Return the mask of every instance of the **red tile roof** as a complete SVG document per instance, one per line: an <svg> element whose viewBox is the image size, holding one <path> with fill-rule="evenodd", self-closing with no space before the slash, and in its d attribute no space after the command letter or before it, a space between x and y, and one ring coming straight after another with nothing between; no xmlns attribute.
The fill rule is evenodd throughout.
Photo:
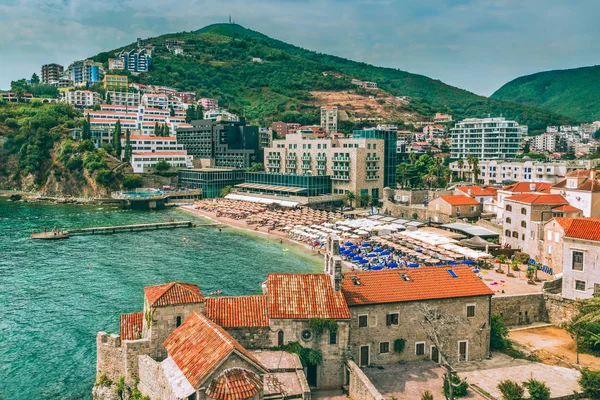
<svg viewBox="0 0 600 400"><path fill-rule="evenodd" d="M552 211L559 212L565 212L569 213L578 212L582 212L582 210L573 206L569 205L562 205L552 209Z"/></svg>
<svg viewBox="0 0 600 400"><path fill-rule="evenodd" d="M130 140L139 140L160 141L174 141L177 139L174 137L168 136L164 137L158 136L138 135L130 135Z"/></svg>
<svg viewBox="0 0 600 400"><path fill-rule="evenodd" d="M222 297L206 299L206 316L221 327L228 328L255 327L269 327L269 320L267 314L267 300L265 295L256 295L254 296Z"/></svg>
<svg viewBox="0 0 600 400"><path fill-rule="evenodd" d="M554 220L566 231L570 226L572 222L575 218L569 217L555 217Z"/></svg>
<svg viewBox="0 0 600 400"><path fill-rule="evenodd" d="M150 151L138 151L136 152L132 152L133 155L137 155L142 156L148 155L167 156L178 156L187 155L186 151L158 151L154 152Z"/></svg>
<svg viewBox="0 0 600 400"><path fill-rule="evenodd" d="M206 392L207 396L212 399L227 400L240 400L249 398L259 393L263 387L262 379L257 375L247 369L239 368L231 368L222 372L218 377L211 381L210 385Z"/></svg>
<svg viewBox="0 0 600 400"><path fill-rule="evenodd" d="M206 301L199 288L196 284L188 283L171 282L166 284L151 286L144 288L144 292L150 306L163 306L194 303L201 303Z"/></svg>
<svg viewBox="0 0 600 400"><path fill-rule="evenodd" d="M141 338L142 331L143 325L143 312L137 312L129 314L122 314L120 317L120 336L121 340L136 340Z"/></svg>
<svg viewBox="0 0 600 400"><path fill-rule="evenodd" d="M267 305L269 318L278 319L304 319L315 318L338 319L350 319L350 313L342 294L333 290L329 277L324 274L268 274L267 279Z"/></svg>
<svg viewBox="0 0 600 400"><path fill-rule="evenodd" d="M450 196L440 196L439 199L441 199L451 205L479 205L480 203L476 200L470 197L469 197L462 195L452 195Z"/></svg>
<svg viewBox="0 0 600 400"><path fill-rule="evenodd" d="M267 369L259 361L223 329L195 310L184 322L181 326L174 330L163 343L169 355L193 387L197 389L204 381L214 368L234 352L267 373Z"/></svg>
<svg viewBox="0 0 600 400"><path fill-rule="evenodd" d="M497 188L490 188L492 187L485 188L481 186L457 186L456 189L463 193L468 194L470 190L471 191L471 195L474 196L495 196L498 190Z"/></svg>
<svg viewBox="0 0 600 400"><path fill-rule="evenodd" d="M547 190L554 185L550 183L540 182L518 182L520 183L513 184L502 188L501 190L516 193L527 193L535 191L536 192L542 192ZM531 189L533 184L534 190Z"/></svg>
<svg viewBox="0 0 600 400"><path fill-rule="evenodd" d="M556 194L542 194L522 193L524 194L519 194L508 197L504 200L511 201L515 201L523 203L532 204L536 204L541 205L543 204L550 205L554 204L559 205L564 205L568 204L567 200L563 196Z"/></svg>
<svg viewBox="0 0 600 400"><path fill-rule="evenodd" d="M566 231L565 236L566 237L589 240L594 241L600 241L600 219L592 218L577 218L572 221L570 225Z"/></svg>
<svg viewBox="0 0 600 400"><path fill-rule="evenodd" d="M468 267L463 265L458 265L451 268L428 268L392 270L346 273L342 282L342 291L349 306L358 305L390 303L475 296L492 295L493 291ZM457 277L453 278L447 270L453 269ZM405 275L411 280L405 281L401 274ZM358 280L359 285L355 284L353 280Z"/></svg>

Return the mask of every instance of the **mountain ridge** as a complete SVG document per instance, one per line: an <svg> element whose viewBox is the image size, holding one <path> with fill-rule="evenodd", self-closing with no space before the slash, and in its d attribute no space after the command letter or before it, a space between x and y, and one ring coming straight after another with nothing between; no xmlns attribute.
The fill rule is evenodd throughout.
<svg viewBox="0 0 600 400"><path fill-rule="evenodd" d="M236 24L213 24L194 31L167 34L145 40L156 47L153 53L153 68L148 72L132 79L141 83L173 86L182 90L195 90L200 97L216 97L236 111L245 113L249 119L264 123L279 119L304 123L318 123L318 109L312 102L310 91L352 91L357 88L350 83L351 78L376 82L381 89L395 96L411 96L410 104L397 106L402 111L413 112L423 117L431 117L436 112L450 113L457 119L502 114L507 117L529 125L531 130L543 130L547 124L576 124L576 119L535 108L487 98L422 75L391 68L373 66L368 64L309 50L279 40ZM185 40L184 48L185 56L172 56L160 43L167 39ZM104 62L117 50L96 55L94 59ZM264 62L254 63L249 60L255 57L261 58ZM120 48L130 48L134 44Z"/></svg>
<svg viewBox="0 0 600 400"><path fill-rule="evenodd" d="M508 82L492 94L491 98L499 100L509 101L540 108L565 115L582 121L591 122L600 119L600 65L545 71L518 77Z"/></svg>

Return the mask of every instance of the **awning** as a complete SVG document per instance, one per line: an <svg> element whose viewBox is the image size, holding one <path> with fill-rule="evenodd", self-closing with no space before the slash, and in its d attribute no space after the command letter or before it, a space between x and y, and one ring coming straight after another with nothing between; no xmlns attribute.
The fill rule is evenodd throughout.
<svg viewBox="0 0 600 400"><path fill-rule="evenodd" d="M299 203L297 202L280 200L250 196L244 196L236 194L229 194L224 197L227 199L234 200L247 201L255 203L268 204L275 204L279 205L283 207L288 207L292 208L296 207Z"/></svg>
<svg viewBox="0 0 600 400"><path fill-rule="evenodd" d="M294 187L284 186L270 185L260 184L244 183L235 185L235 187L242 188L258 190L267 191L272 191L292 193L298 193L303 192L307 190L307 188Z"/></svg>
<svg viewBox="0 0 600 400"><path fill-rule="evenodd" d="M500 235L496 232L476 225L455 222L453 223L441 225L442 228L458 231L466 234L471 236L490 237L497 237Z"/></svg>

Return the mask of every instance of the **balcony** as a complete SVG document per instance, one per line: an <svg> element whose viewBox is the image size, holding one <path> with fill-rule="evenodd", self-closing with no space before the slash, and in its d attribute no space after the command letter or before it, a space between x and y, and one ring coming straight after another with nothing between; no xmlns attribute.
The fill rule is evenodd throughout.
<svg viewBox="0 0 600 400"><path fill-rule="evenodd" d="M267 165L266 166L270 168L280 168L281 166L280 164L272 163L267 163Z"/></svg>
<svg viewBox="0 0 600 400"><path fill-rule="evenodd" d="M380 161L380 157L366 157L366 161Z"/></svg>
<svg viewBox="0 0 600 400"><path fill-rule="evenodd" d="M287 156L286 155L286 160L296 160L297 158L296 154L291 154Z"/></svg>
<svg viewBox="0 0 600 400"><path fill-rule="evenodd" d="M326 161L326 156L317 156L314 158L318 161Z"/></svg>
<svg viewBox="0 0 600 400"><path fill-rule="evenodd" d="M331 180L345 181L349 181L350 177L346 175L332 175L331 178Z"/></svg>
<svg viewBox="0 0 600 400"><path fill-rule="evenodd" d="M286 168L288 169L292 169L295 170L296 168L296 164L286 164Z"/></svg>
<svg viewBox="0 0 600 400"><path fill-rule="evenodd" d="M266 159L271 160L279 160L281 158L280 154L276 153L278 154L270 154L266 156Z"/></svg>
<svg viewBox="0 0 600 400"><path fill-rule="evenodd" d="M349 162L350 160L350 158L348 157L343 157L339 156L341 157L332 157L333 162L334 161L338 161Z"/></svg>
<svg viewBox="0 0 600 400"><path fill-rule="evenodd" d="M380 176L378 175L369 175L371 176L367 176L366 179L368 181L379 180L380 178Z"/></svg>
<svg viewBox="0 0 600 400"><path fill-rule="evenodd" d="M333 166L331 169L334 171L349 171L349 166Z"/></svg>
<svg viewBox="0 0 600 400"><path fill-rule="evenodd" d="M311 164L301 164L301 168L304 169L311 169Z"/></svg>
<svg viewBox="0 0 600 400"><path fill-rule="evenodd" d="M366 169L368 171L375 171L380 170L380 166L367 166Z"/></svg>
<svg viewBox="0 0 600 400"><path fill-rule="evenodd" d="M301 160L309 161L311 160L311 156L309 155L307 156L301 156Z"/></svg>
<svg viewBox="0 0 600 400"><path fill-rule="evenodd" d="M315 169L318 170L326 170L326 165L324 164L319 164L315 166Z"/></svg>

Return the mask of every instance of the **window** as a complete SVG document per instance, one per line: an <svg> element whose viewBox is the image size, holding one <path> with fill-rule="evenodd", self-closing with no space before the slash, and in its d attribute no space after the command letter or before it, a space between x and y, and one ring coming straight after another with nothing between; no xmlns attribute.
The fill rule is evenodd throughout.
<svg viewBox="0 0 600 400"><path fill-rule="evenodd" d="M512 233L512 237L514 238L518 238L519 236L518 237L518 232L514 231Z"/></svg>
<svg viewBox="0 0 600 400"><path fill-rule="evenodd" d="M425 342L417 342L415 345L416 356L417 355L424 355L425 353Z"/></svg>
<svg viewBox="0 0 600 400"><path fill-rule="evenodd" d="M386 318L386 322L388 326L391 325L398 325L399 323L399 313L390 313L392 314L388 314Z"/></svg>
<svg viewBox="0 0 600 400"><path fill-rule="evenodd" d="M511 218L509 217L506 218L506 223L511 223Z"/></svg>
<svg viewBox="0 0 600 400"><path fill-rule="evenodd" d="M576 280L575 281L575 290L578 291L585 291L585 286L586 288L585 281L577 280Z"/></svg>
<svg viewBox="0 0 600 400"><path fill-rule="evenodd" d="M584 256L583 252L579 251L573 251L572 256L572 269L578 271L583 271L583 260Z"/></svg>
<svg viewBox="0 0 600 400"><path fill-rule="evenodd" d="M600 297L600 284L596 283L594 285L594 291L593 296L596 297Z"/></svg>
<svg viewBox="0 0 600 400"><path fill-rule="evenodd" d="M476 210L476 206L471 206L471 212L475 212Z"/></svg>
<svg viewBox="0 0 600 400"><path fill-rule="evenodd" d="M278 333L278 346L280 347L284 345L284 333L281 329Z"/></svg>
<svg viewBox="0 0 600 400"><path fill-rule="evenodd" d="M512 206L510 205L506 205L506 211L512 211Z"/></svg>
<svg viewBox="0 0 600 400"><path fill-rule="evenodd" d="M359 327L367 327L368 325L368 315L360 315L359 318Z"/></svg>
<svg viewBox="0 0 600 400"><path fill-rule="evenodd" d="M527 226L527 225L526 221L521 221L521 226L522 228L526 228Z"/></svg>
<svg viewBox="0 0 600 400"><path fill-rule="evenodd" d="M176 319L176 327L179 327L181 324L182 320L181 316L177 316Z"/></svg>
<svg viewBox="0 0 600 400"><path fill-rule="evenodd" d="M506 237L510 237L511 235L511 234L510 230L505 230L505 235Z"/></svg>
<svg viewBox="0 0 600 400"><path fill-rule="evenodd" d="M466 306L467 316L468 317L475 317L475 312L476 308L475 304L469 304Z"/></svg>
<svg viewBox="0 0 600 400"><path fill-rule="evenodd" d="M552 240L552 231L548 231L547 234L547 240Z"/></svg>
<svg viewBox="0 0 600 400"><path fill-rule="evenodd" d="M380 347L379 345L380 350L380 354L390 353L389 352L389 342L380 342Z"/></svg>
<svg viewBox="0 0 600 400"><path fill-rule="evenodd" d="M526 208L522 208L521 210L521 214L524 215L528 214L527 213L527 212Z"/></svg>
<svg viewBox="0 0 600 400"><path fill-rule="evenodd" d="M559 243L560 241L560 236L559 232L555 232L554 238L556 243Z"/></svg>
<svg viewBox="0 0 600 400"><path fill-rule="evenodd" d="M301 334L302 339L305 341L310 341L312 338L312 332L309 330L303 330Z"/></svg>
<svg viewBox="0 0 600 400"><path fill-rule="evenodd" d="M329 343L330 345L334 345L337 344L337 332L334 332L330 331L329 336Z"/></svg>

